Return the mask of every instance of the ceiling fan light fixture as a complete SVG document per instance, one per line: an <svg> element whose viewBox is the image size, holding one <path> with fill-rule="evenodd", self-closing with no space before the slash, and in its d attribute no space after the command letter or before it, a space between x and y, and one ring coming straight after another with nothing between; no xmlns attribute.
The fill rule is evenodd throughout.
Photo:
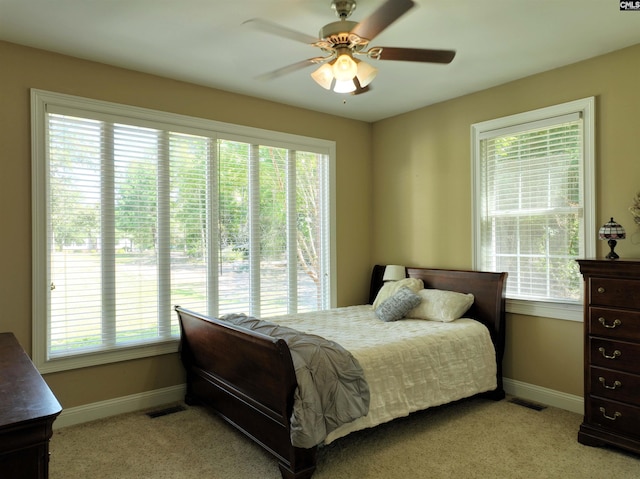
<svg viewBox="0 0 640 479"><path fill-rule="evenodd" d="M357 62L357 73L356 75L361 87L363 88L370 84L372 80L377 76L378 69L363 61L356 60Z"/></svg>
<svg viewBox="0 0 640 479"><path fill-rule="evenodd" d="M340 19L323 26L316 38L279 25L266 20L254 19L245 22L258 28L263 31L308 44L323 51L322 55L295 63L260 76L264 79L272 79L293 72L311 65L321 65L310 75L322 88L339 93L361 94L370 90L369 86L376 77L378 69L354 57L366 56L371 60L384 60L429 63L450 63L455 55L456 51L413 48L387 47L370 46L370 42L393 23L415 6L414 0L376 0L383 3L362 21L358 22L347 20L355 9L358 0L331 0L331 5Z"/></svg>
<svg viewBox="0 0 640 479"><path fill-rule="evenodd" d="M356 76L358 68L357 64L349 53L341 53L338 57L333 64L333 75L337 81L345 81L352 80Z"/></svg>
<svg viewBox="0 0 640 479"><path fill-rule="evenodd" d="M356 86L352 78L348 80L336 80L333 91L337 93L350 93L356 91Z"/></svg>
<svg viewBox="0 0 640 479"><path fill-rule="evenodd" d="M326 63L313 72L311 74L311 78L322 87L328 90L331 90L337 93L351 93L358 89L354 80L355 76L345 80L341 80L334 77L334 67L335 61L330 63Z"/></svg>
<svg viewBox="0 0 640 479"><path fill-rule="evenodd" d="M311 76L317 84L330 91L334 77L332 64L328 63L325 63L313 72L312 71Z"/></svg>

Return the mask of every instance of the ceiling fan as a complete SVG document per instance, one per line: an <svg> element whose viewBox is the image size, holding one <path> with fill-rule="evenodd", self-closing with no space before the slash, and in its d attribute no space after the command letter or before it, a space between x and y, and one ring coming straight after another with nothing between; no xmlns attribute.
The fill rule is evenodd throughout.
<svg viewBox="0 0 640 479"><path fill-rule="evenodd" d="M243 22L262 31L311 45L320 49L326 55L311 58L277 69L258 78L270 80L312 65L322 65L310 75L323 88L339 93L359 94L369 90L369 86L377 73L377 69L356 57L366 57L372 60L387 60L449 64L453 59L456 51L446 50L369 46L372 40L415 5L412 0L387 0L371 14L359 23L347 20L356 8L356 0L332 0L331 6L340 20L326 25L321 28L317 38L262 19L253 19Z"/></svg>

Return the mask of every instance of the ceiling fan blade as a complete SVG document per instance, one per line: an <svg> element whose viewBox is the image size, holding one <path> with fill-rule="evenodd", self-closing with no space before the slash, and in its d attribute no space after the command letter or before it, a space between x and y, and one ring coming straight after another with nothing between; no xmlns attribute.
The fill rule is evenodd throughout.
<svg viewBox="0 0 640 479"><path fill-rule="evenodd" d="M267 81L289 74L312 65L318 65L323 63L331 57L314 57L304 60L295 63L275 70L258 76L257 79Z"/></svg>
<svg viewBox="0 0 640 479"><path fill-rule="evenodd" d="M380 33L414 6L416 4L411 0L386 0L378 9L355 26L350 32L362 38L372 40Z"/></svg>
<svg viewBox="0 0 640 479"><path fill-rule="evenodd" d="M264 32L307 44L313 44L318 41L318 38L291 29L269 21L257 18L244 21L243 24Z"/></svg>
<svg viewBox="0 0 640 479"><path fill-rule="evenodd" d="M353 81L357 89L350 93L352 94L350 95L358 95L364 93L365 93L371 90L371 85L369 84L364 87L361 86L359 81L357 77L354 77Z"/></svg>
<svg viewBox="0 0 640 479"><path fill-rule="evenodd" d="M381 49L378 59L383 60L408 61L413 62L421 62L440 63L447 64L451 62L455 56L456 52L452 50L443 50L425 49L407 48L385 47L375 47L375 49ZM375 58L377 55L371 57Z"/></svg>

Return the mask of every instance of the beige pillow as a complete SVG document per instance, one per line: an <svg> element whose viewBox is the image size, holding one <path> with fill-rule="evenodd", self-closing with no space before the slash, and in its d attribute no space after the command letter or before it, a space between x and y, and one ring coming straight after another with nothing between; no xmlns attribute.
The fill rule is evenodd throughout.
<svg viewBox="0 0 640 479"><path fill-rule="evenodd" d="M416 293L424 288L424 282L420 279L410 278L406 278L398 281L390 281L385 283L379 291L373 303L373 308L376 309L382 302L395 294L401 287L406 287L413 292Z"/></svg>
<svg viewBox="0 0 640 479"><path fill-rule="evenodd" d="M418 291L418 295L422 298L422 302L406 314L405 318L433 320L434 321L449 322L455 320L461 317L465 314L474 302L474 295L450 291L433 289L423 289Z"/></svg>

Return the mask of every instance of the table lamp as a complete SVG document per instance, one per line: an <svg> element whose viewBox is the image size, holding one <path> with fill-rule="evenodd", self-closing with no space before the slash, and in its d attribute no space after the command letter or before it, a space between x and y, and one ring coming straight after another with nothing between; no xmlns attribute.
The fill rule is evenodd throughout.
<svg viewBox="0 0 640 479"><path fill-rule="evenodd" d="M601 227L599 231L599 238L602 240L608 240L608 244L611 250L606 256L607 259L614 260L619 258L618 254L615 253L614 249L617 243L617 240L626 238L626 233L624 229L620 224L616 223L612 217L609 222L608 222Z"/></svg>

